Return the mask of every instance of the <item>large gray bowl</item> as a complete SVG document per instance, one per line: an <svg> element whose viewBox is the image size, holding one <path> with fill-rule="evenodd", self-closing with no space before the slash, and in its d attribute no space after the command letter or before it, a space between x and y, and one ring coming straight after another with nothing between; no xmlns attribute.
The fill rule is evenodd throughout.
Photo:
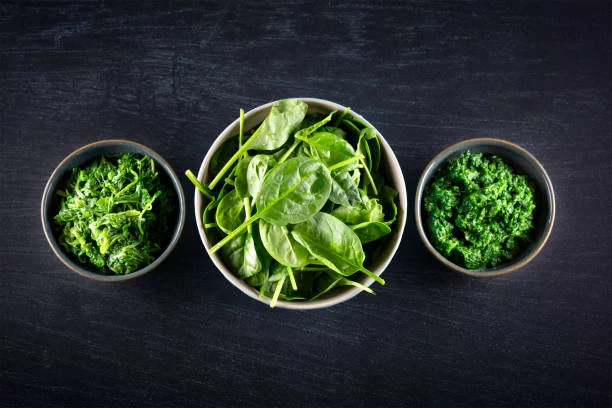
<svg viewBox="0 0 612 408"><path fill-rule="evenodd" d="M366 262L366 267L379 276L389 264L399 245L405 227L407 203L406 187L400 166L390 146L378 131L376 131L381 144L382 152L381 166L388 183L399 192L397 221L392 227L392 232L383 249L377 258ZM236 276L225 264L221 256L217 253L211 254L210 249L213 244L202 225L202 215L206 202L202 195L196 187L194 195L195 217L202 242L213 262L227 280L248 296L263 303L270 304L270 299L266 297L260 297L258 291ZM277 307L292 309L317 309L331 306L347 300L360 293L361 289L353 287L341 287L334 289L317 299L310 301L292 301L278 300ZM239 119L237 119L222 131L205 156L198 173L198 180L206 184L212 179L208 171L213 155L220 147L224 141L237 134L239 129ZM335 110L341 112L345 110L345 106L325 100L313 98L298 98L309 105L308 113L328 113ZM271 102L254 109L245 114L245 122L244 129L249 130L264 120L275 102ZM366 119L351 110L350 115L361 120L369 126L373 127ZM368 277L363 277L360 282L368 286L375 281Z"/></svg>
<svg viewBox="0 0 612 408"><path fill-rule="evenodd" d="M63 160L52 173L44 189L41 206L41 217L45 235L53 251L64 264L72 270L85 277L96 280L117 282L135 278L144 275L158 266L172 251L176 245L181 234L185 219L185 200L183 190L179 180L169 164L157 153L146 146L127 140L105 140L86 145L74 151ZM139 153L151 157L162 171L161 175L172 186L175 191L177 199L176 219L174 227L169 229L172 234L164 251L150 264L132 273L123 275L106 275L98 273L94 268L87 267L65 253L58 241L53 228L52 220L59 207L59 200L55 193L58 186L66 179L72 168L80 167L95 159L105 155L117 154L118 153Z"/></svg>
<svg viewBox="0 0 612 408"><path fill-rule="evenodd" d="M534 156L520 146L501 139L485 138L478 138L463 141L446 148L432 159L423 172L418 183L415 199L415 217L418 231L427 249L442 263L453 270L477 277L488 277L504 274L515 270L529 263L539 252L544 246L552 230L555 217L555 198L552 183L544 168ZM477 270L468 269L454 263L441 254L431 243L425 227L423 206L422 199L424 191L439 168L445 164L449 158L455 157L467 150L473 153L493 154L500 157L520 173L525 174L535 183L536 191L535 233L533 241L526 247L523 253L513 260L494 268L488 268Z"/></svg>

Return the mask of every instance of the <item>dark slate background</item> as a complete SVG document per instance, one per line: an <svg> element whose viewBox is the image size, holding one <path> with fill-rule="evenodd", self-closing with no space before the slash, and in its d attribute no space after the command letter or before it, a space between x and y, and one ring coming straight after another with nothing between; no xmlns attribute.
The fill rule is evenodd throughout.
<svg viewBox="0 0 612 408"><path fill-rule="evenodd" d="M0 312L0 405L7 406L365 406L600 406L612 404L610 187L612 146L610 6L608 1L548 1L272 2L165 1L145 4L134 2L34 2L0 1ZM474 279L443 269L425 249L417 235L411 208L401 248L384 275L388 286L375 288L378 296L362 294L347 303L325 310L306 312L273 310L244 296L221 276L205 253L196 231L192 204L193 190L184 178L188 204L188 220L179 246L159 269L137 280L114 285L90 281L71 272L55 258L44 238L38 211L43 188L54 167L76 147L105 138L126 138L146 144L164 156L178 172L197 168L215 137L244 108L248 110L268 101L295 96L320 97L348 105L371 121L391 143L402 166L411 203L418 178L426 163L446 145L469 138L487 136L507 139L529 149L547 169L555 187L558 207L556 224L548 244L530 265L514 273L493 279Z"/></svg>

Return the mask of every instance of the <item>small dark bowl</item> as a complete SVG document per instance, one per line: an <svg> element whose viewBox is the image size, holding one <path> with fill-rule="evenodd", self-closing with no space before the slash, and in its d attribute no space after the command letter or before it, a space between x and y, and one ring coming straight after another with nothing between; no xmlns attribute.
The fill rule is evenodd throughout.
<svg viewBox="0 0 612 408"><path fill-rule="evenodd" d="M41 207L42 222L45 235L53 251L65 265L82 276L99 281L122 281L142 276L155 268L172 252L178 241L182 231L185 219L185 200L183 191L179 180L169 164L158 153L143 145L125 140L105 140L86 145L76 150L66 157L56 168L51 175L44 190ZM105 155L117 154L118 153L139 153L151 157L163 171L159 174L165 182L173 187L175 191L177 204L175 224L165 249L152 263L134 272L123 275L106 275L98 273L94 268L82 264L64 252L55 235L52 221L59 208L59 199L55 192L58 186L69 176L71 169L82 166L95 159Z"/></svg>
<svg viewBox="0 0 612 408"><path fill-rule="evenodd" d="M519 146L504 140L488 138L478 138L460 142L445 149L436 156L426 167L421 176L417 187L415 199L415 212L417 229L427 249L442 263L453 270L477 277L488 277L504 274L515 270L529 263L539 252L545 244L551 232L554 223L555 213L555 198L552 184L544 168L533 155ZM520 255L511 261L495 267L476 270L467 269L454 263L441 254L431 243L427 232L424 226L424 212L422 200L423 193L438 169L446 163L448 159L455 157L466 150L476 153L494 154L501 158L519 173L525 174L534 182L536 190L535 231L533 240Z"/></svg>

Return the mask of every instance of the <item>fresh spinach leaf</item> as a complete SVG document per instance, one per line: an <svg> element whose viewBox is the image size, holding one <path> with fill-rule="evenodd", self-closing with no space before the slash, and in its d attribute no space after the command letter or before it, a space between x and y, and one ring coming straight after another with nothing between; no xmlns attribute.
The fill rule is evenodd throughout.
<svg viewBox="0 0 612 408"><path fill-rule="evenodd" d="M328 199L331 189L331 176L326 167L319 161L307 158L298 157L289 160L273 168L267 175L264 180L261 191L256 200L257 212L261 218L275 225L283 225L299 223L311 217L320 210Z"/></svg>
<svg viewBox="0 0 612 408"><path fill-rule="evenodd" d="M307 138L312 134L331 120L336 111L332 111L329 115L307 127L301 129L295 133L295 138L299 140Z"/></svg>
<svg viewBox="0 0 612 408"><path fill-rule="evenodd" d="M359 238L362 244L364 244L375 241L387 235L391 232L391 228L385 223L376 221L370 221L358 224L349 226L356 234Z"/></svg>
<svg viewBox="0 0 612 408"><path fill-rule="evenodd" d="M395 222L397 217L397 210L396 199L399 194L398 191L387 185L384 185L381 198L383 209L385 216L384 221L389 226Z"/></svg>
<svg viewBox="0 0 612 408"><path fill-rule="evenodd" d="M227 234L236 229L245 219L245 210L243 201L240 197L235 189L234 189L223 197L219 203L216 209L215 217L217 225L221 230Z"/></svg>
<svg viewBox="0 0 612 408"><path fill-rule="evenodd" d="M367 167L370 172L374 172L378 171L381 157L381 152L380 143L374 129L370 128L365 128L361 130L358 143L358 151L365 155L365 159L364 160Z"/></svg>
<svg viewBox="0 0 612 408"><path fill-rule="evenodd" d="M317 213L308 220L296 225L291 232L295 239L307 249L317 259L326 266L344 276L349 276L360 271L383 285L385 281L364 267L365 254L358 236L347 226L332 215L324 213Z"/></svg>
<svg viewBox="0 0 612 408"><path fill-rule="evenodd" d="M368 222L379 222L384 220L383 206L379 203L377 199L371 199L366 196L364 200L360 205L352 206L340 206L334 209L331 214L343 222L348 225L353 225Z"/></svg>
<svg viewBox="0 0 612 408"><path fill-rule="evenodd" d="M240 198L246 198L249 194L249 182L247 178L248 176L248 169L253 158L250 156L246 156L239 161L236 166L234 172L234 185L237 193Z"/></svg>
<svg viewBox="0 0 612 408"><path fill-rule="evenodd" d="M262 270L262 264L257 253L255 242L252 235L246 232L244 232L233 239L223 248L222 255L225 261L233 272L234 271L239 278L246 279L256 275Z"/></svg>
<svg viewBox="0 0 612 408"><path fill-rule="evenodd" d="M305 116L308 109L308 105L300 100L294 99L282 100L273 105L269 114L262 123L254 135L249 143L245 142L249 149L260 150L274 150L280 147L286 143L292 133L299 128Z"/></svg>
<svg viewBox="0 0 612 408"><path fill-rule="evenodd" d="M316 280L314 289L315 295L310 300L315 300L321 297L330 291L337 286L342 279L344 279L344 276L338 274L332 275L324 273Z"/></svg>
<svg viewBox="0 0 612 408"><path fill-rule="evenodd" d="M278 160L279 164L282 163L290 157L294 157L293 153L298 146L300 145L301 141L307 138L319 128L326 123L330 121L335 112L335 111L329 114L328 116L309 125L303 128L296 132L295 136L295 140L293 144L288 148Z"/></svg>
<svg viewBox="0 0 612 408"><path fill-rule="evenodd" d="M348 119L344 119L340 121L339 127L342 129L347 133L347 138L350 137L355 141L357 141L359 137L360 133L360 128L359 128L353 123L349 120Z"/></svg>
<svg viewBox="0 0 612 408"><path fill-rule="evenodd" d="M332 188L330 193L329 200L336 204L348 206L355 206L361 202L361 197L357 185L349 172L344 170L331 173L332 181Z"/></svg>
<svg viewBox="0 0 612 408"><path fill-rule="evenodd" d="M287 226L278 226L260 219L259 226L259 230L262 243L269 254L278 262L286 266L297 268L316 262L310 255L307 249L305 248L293 238Z"/></svg>
<svg viewBox="0 0 612 408"><path fill-rule="evenodd" d="M372 289L358 282L349 279L344 276L337 273L331 270L327 270L316 282L316 285L314 291L316 294L311 298L316 300L333 289L333 288L343 286L353 286L357 287L362 290L374 295L375 293Z"/></svg>
<svg viewBox="0 0 612 408"><path fill-rule="evenodd" d="M258 257L261 263L262 267L260 271L256 274L246 279L247 283L251 286L256 287L263 285L268 278L270 272L270 268L273 262L272 258L263 245L260 238L259 239L258 222L254 226L252 235Z"/></svg>
<svg viewBox="0 0 612 408"><path fill-rule="evenodd" d="M273 156L267 155L256 155L250 161L247 172L247 177L248 191L251 197L256 198L258 195L263 183L264 177L270 168L275 167L276 161Z"/></svg>
<svg viewBox="0 0 612 408"><path fill-rule="evenodd" d="M335 134L339 137L346 139L346 132L340 128L339 127L329 126L323 126L316 130L321 133L325 132L326 133L331 133Z"/></svg>
<svg viewBox="0 0 612 408"><path fill-rule="evenodd" d="M326 167L319 161L307 158L298 157L289 160L275 167L266 175L260 192L256 200L257 212L210 249L211 254L215 252L252 223L261 218L275 225L286 225L290 223L298 223L307 219L319 211L328 199L331 189L331 177Z"/></svg>
<svg viewBox="0 0 612 408"><path fill-rule="evenodd" d="M355 158L357 154L353 147L345 140L333 133L319 132L308 138L302 139L310 148L310 152L312 156L320 160L329 168L340 163L349 161ZM343 170L349 171L356 168L359 162L353 160L351 163L343 167Z"/></svg>
<svg viewBox="0 0 612 408"><path fill-rule="evenodd" d="M259 127L238 149L235 153L216 174L208 187L212 190L220 182L225 174L234 164L248 149L265 150L274 150L279 148L284 145L293 131L298 128L305 116L308 105L301 101L294 99L288 99L280 101L273 105L270 112ZM244 118L241 114L240 123L241 129L244 122Z"/></svg>

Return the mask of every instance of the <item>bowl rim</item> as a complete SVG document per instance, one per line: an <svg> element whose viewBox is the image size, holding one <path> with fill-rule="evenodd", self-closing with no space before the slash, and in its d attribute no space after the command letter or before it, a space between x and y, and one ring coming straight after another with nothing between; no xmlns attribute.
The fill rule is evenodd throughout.
<svg viewBox="0 0 612 408"><path fill-rule="evenodd" d="M451 269L473 277L490 277L502 275L516 270L526 265L534 259L545 245L551 233L555 221L556 207L554 190L550 178L542 165L529 151L518 145L503 139L493 138L471 138L450 145L434 156L422 172L416 190L414 208L418 233L429 252L444 265ZM529 251L527 255L518 262L508 264L500 268L476 270L464 268L450 261L434 248L427 236L423 223L421 208L425 184L432 176L432 171L445 163L452 154L467 150L470 146L477 145L482 143L494 143L519 152L534 164L540 171L545 181L546 191L549 213L543 233L537 246Z"/></svg>
<svg viewBox="0 0 612 408"><path fill-rule="evenodd" d="M129 280L139 277L151 271L164 261L175 248L181 236L185 221L185 197L180 180L168 162L160 155L152 149L140 143L124 139L106 139L86 144L71 152L57 165L51 174L44 188L41 203L41 219L46 240L55 254L65 266L82 276L94 280L104 282L117 282ZM163 252L150 264L134 272L123 275L105 275L93 272L74 262L62 250L50 229L49 217L46 204L55 190L49 191L51 187L61 174L70 169L64 168L69 160L84 151L106 145L113 146L130 145L153 159L160 164L168 174L172 185L177 193L178 207L177 224L173 231L172 238Z"/></svg>
<svg viewBox="0 0 612 408"><path fill-rule="evenodd" d="M400 245L405 228L407 216L407 192L405 180L399 163L395 154L386 140L382 135L373 125L357 112L350 110L349 114L355 117L374 129L384 150L390 170L397 173L398 179L402 181L399 190L398 207L404 210L398 213L398 217L396 221L398 223L397 238L392 247L388 257L380 264L375 273L380 276L388 266ZM216 267L228 281L242 292L257 301L269 305L271 300L266 297L260 297L258 292L236 276L226 267L218 253L210 254L211 244L203 228L201 215L203 196L198 189L194 186L194 210L198 231L206 252ZM276 304L276 308L300 310L308 310L326 308L347 301L360 293L363 290L355 287L347 287L341 294L328 298L305 301L288 301L279 299ZM233 121L216 137L201 163L197 176L198 180L202 180L214 153L218 150L222 143L230 137L233 130L238 128L240 117ZM292 97L287 99L298 99L308 104L310 108L313 103L315 109L323 107L329 111L333 110L344 111L346 107L337 103L324 99L309 97ZM276 100L255 107L244 114L245 121L257 114L268 109L281 100ZM369 286L375 281L368 276L363 284Z"/></svg>

